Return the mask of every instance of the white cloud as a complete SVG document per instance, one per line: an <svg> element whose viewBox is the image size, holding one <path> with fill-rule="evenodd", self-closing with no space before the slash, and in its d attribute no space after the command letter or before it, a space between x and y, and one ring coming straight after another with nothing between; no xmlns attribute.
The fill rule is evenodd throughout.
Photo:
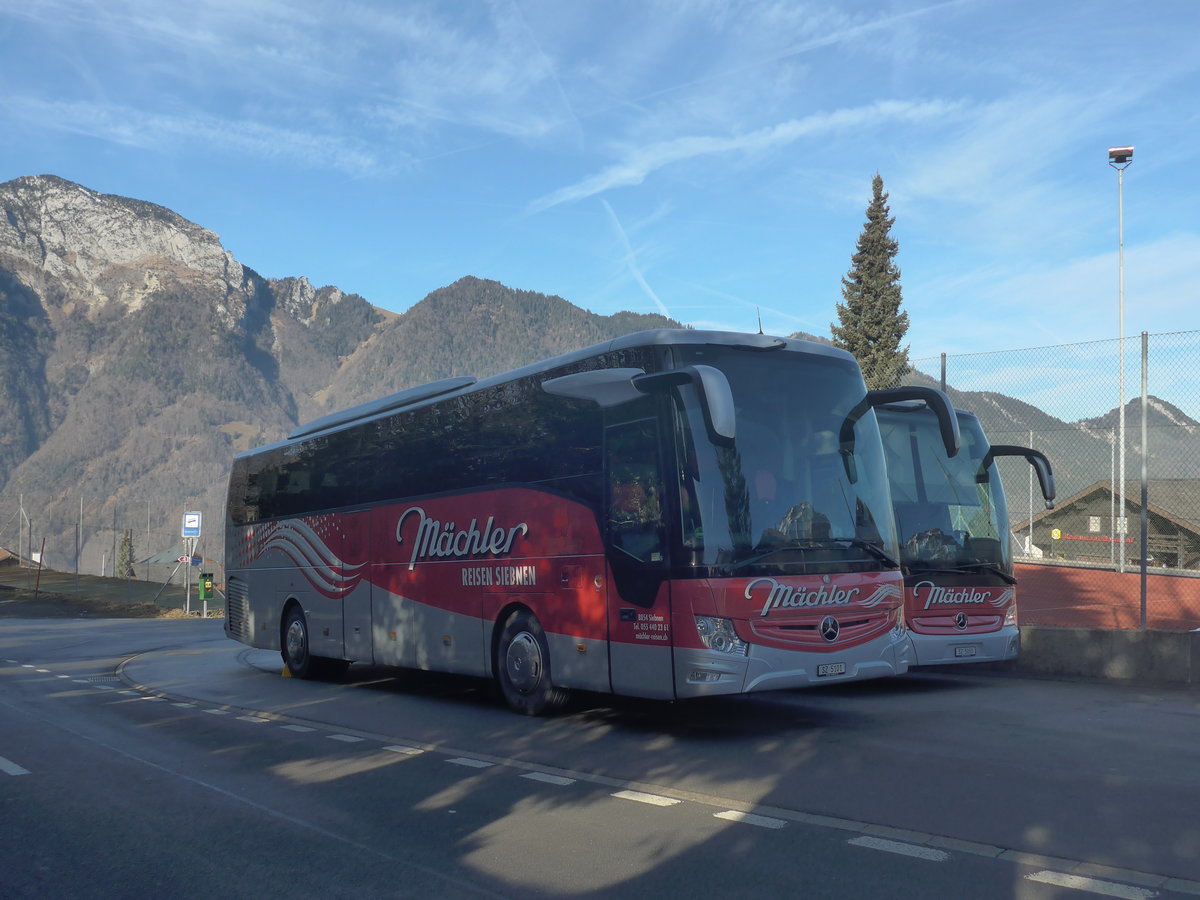
<svg viewBox="0 0 1200 900"><path fill-rule="evenodd" d="M29 124L90 137L129 147L167 151L186 145L198 145L203 153L214 152L249 155L261 159L287 159L307 167L327 168L354 175L377 175L394 165L381 163L373 150L339 135L324 135L303 129L289 130L246 119L227 119L201 114L176 115L148 112L126 107L71 101L54 102L25 97L8 99L7 113Z"/></svg>
<svg viewBox="0 0 1200 900"><path fill-rule="evenodd" d="M622 263L642 290L655 304L659 313L664 316L670 317L670 312L646 280L638 260L638 256L629 240L628 235L610 204L602 198L600 202L605 210L624 251Z"/></svg>
<svg viewBox="0 0 1200 900"><path fill-rule="evenodd" d="M913 322L909 338L920 343L913 356L998 350L1103 340L1118 337L1119 305L1117 248L1108 253L1065 260L1057 265L1045 264L1036 269L999 270L995 267L963 273L952 281L905 286L905 305ZM1200 307L1200 234L1180 234L1125 247L1125 337L1147 331L1157 335L1196 327L1196 309Z"/></svg>
<svg viewBox="0 0 1200 900"><path fill-rule="evenodd" d="M534 200L529 207L530 212L540 212L555 206L597 195L614 188L640 184L651 174L667 166L694 159L730 153L753 154L778 149L804 138L865 126L877 127L896 122L914 122L947 115L954 109L952 105L938 101L920 102L883 101L867 106L819 114L762 128L749 133L723 137L707 136L686 136L627 150L622 160L580 181Z"/></svg>

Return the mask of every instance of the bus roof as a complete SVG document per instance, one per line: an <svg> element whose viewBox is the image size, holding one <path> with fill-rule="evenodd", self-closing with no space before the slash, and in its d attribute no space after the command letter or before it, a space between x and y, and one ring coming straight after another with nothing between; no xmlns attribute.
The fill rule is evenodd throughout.
<svg viewBox="0 0 1200 900"><path fill-rule="evenodd" d="M249 456L384 415L471 393L560 368L601 354L642 347L684 345L712 345L762 351L786 349L804 353L854 361L854 357L848 352L820 342L750 333L687 329L658 329L635 332L480 380L467 376L448 378L411 388L319 417L294 429L286 439L238 453L235 457Z"/></svg>

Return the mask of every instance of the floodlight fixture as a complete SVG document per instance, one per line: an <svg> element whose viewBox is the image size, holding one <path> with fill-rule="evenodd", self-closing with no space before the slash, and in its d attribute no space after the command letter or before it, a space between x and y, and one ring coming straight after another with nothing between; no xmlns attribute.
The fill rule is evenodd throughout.
<svg viewBox="0 0 1200 900"><path fill-rule="evenodd" d="M1126 147L1113 147L1108 149L1108 161L1110 166L1121 169L1131 164L1135 147L1128 146Z"/></svg>

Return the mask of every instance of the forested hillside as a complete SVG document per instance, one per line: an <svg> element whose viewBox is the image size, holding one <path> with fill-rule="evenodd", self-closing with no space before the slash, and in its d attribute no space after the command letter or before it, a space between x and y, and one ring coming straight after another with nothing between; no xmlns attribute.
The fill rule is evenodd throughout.
<svg viewBox="0 0 1200 900"><path fill-rule="evenodd" d="M638 329L679 325L660 316L624 313L609 317L595 315L560 299L469 276L435 291L399 316L332 286L316 289L302 277L266 280L225 251L216 235L153 203L100 194L51 175L0 183L0 515L0 545L26 555L44 545L47 565L97 574L103 564L111 572L118 537L132 531L139 560L176 544L183 510L201 510L207 523L202 552L219 560L225 483L231 457L241 450L281 438L297 424L350 405L430 380L464 373L482 377Z"/></svg>

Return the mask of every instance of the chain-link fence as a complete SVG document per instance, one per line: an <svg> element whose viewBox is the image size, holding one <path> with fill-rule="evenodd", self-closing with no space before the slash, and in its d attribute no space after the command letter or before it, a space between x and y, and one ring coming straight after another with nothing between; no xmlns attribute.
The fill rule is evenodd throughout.
<svg viewBox="0 0 1200 900"><path fill-rule="evenodd" d="M1200 395L1200 332L1183 332L1010 351L913 359L907 383L942 385L956 406L977 414L992 444L1013 444L1043 450L1051 460L1057 484L1055 508L1047 511L1031 469L1022 458L1005 457L998 461L1008 503L1018 575L1021 620L1024 624L1115 628L1200 629Z"/></svg>

